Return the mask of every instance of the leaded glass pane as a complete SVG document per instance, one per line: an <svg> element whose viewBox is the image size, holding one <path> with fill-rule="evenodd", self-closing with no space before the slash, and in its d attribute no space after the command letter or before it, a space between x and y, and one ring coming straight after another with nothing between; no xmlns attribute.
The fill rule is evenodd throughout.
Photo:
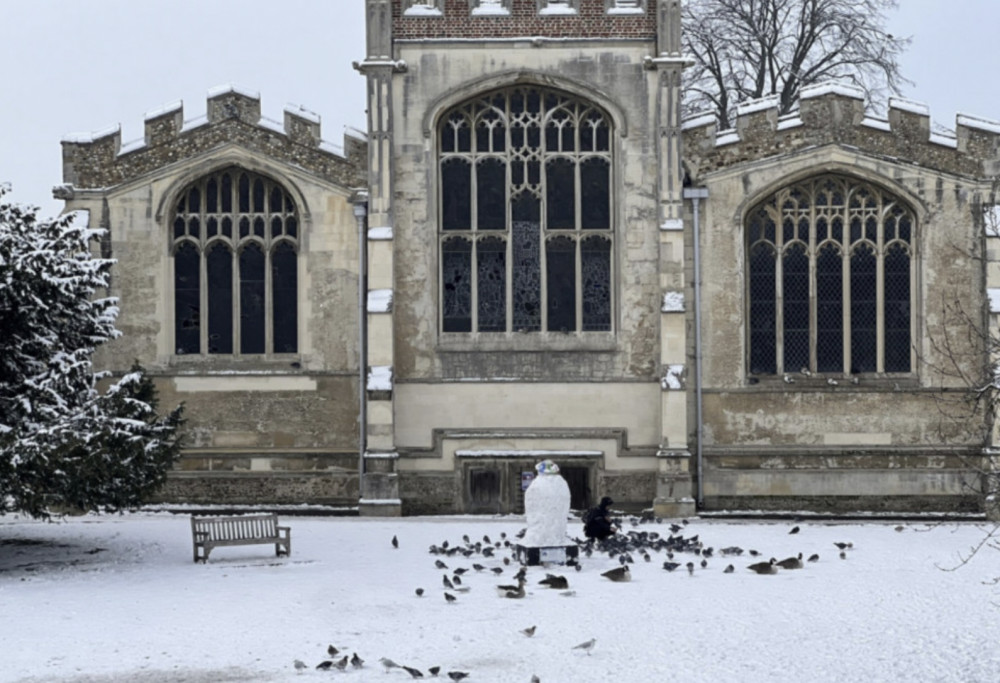
<svg viewBox="0 0 1000 683"><path fill-rule="evenodd" d="M539 331L541 324L541 273L539 224L538 219L539 208L537 199L522 194L513 204L512 243L513 326L515 331Z"/></svg>
<svg viewBox="0 0 1000 683"><path fill-rule="evenodd" d="M478 328L480 332L502 332L506 330L506 242L498 238L481 239L477 244L477 278Z"/></svg>
<svg viewBox="0 0 1000 683"><path fill-rule="evenodd" d="M546 163L546 214L547 218L546 227L551 230L558 229L572 229L576 228L575 211L575 164L567 158L556 158Z"/></svg>
<svg viewBox="0 0 1000 683"><path fill-rule="evenodd" d="M265 211L264 202L265 195L264 186L262 180L258 178L254 181L253 190L253 207L254 212L261 213Z"/></svg>
<svg viewBox="0 0 1000 683"><path fill-rule="evenodd" d="M884 280L885 372L909 372L911 367L910 300L910 256L905 248L899 243L889 246L884 261Z"/></svg>
<svg viewBox="0 0 1000 683"><path fill-rule="evenodd" d="M248 213L250 210L250 180L246 174L241 174L238 183L238 192L239 196L238 203L238 209L240 213Z"/></svg>
<svg viewBox="0 0 1000 683"><path fill-rule="evenodd" d="M567 237L552 238L546 242L547 327L549 331L569 332L577 330L576 317L576 246L574 241Z"/></svg>
<svg viewBox="0 0 1000 683"><path fill-rule="evenodd" d="M297 353L297 294L298 290L297 269L297 256L294 246L286 241L281 241L273 251L271 261L272 283L272 325L273 349L275 353Z"/></svg>
<svg viewBox="0 0 1000 683"><path fill-rule="evenodd" d="M218 208L218 185L215 178L211 177L206 184L206 212L211 213L217 212Z"/></svg>
<svg viewBox="0 0 1000 683"><path fill-rule="evenodd" d="M466 230L471 229L471 163L465 159L450 158L443 161L441 166L442 226L443 230Z"/></svg>
<svg viewBox="0 0 1000 683"><path fill-rule="evenodd" d="M174 258L175 354L200 353L200 261L198 249L189 242L184 242L175 250Z"/></svg>
<svg viewBox="0 0 1000 683"><path fill-rule="evenodd" d="M760 243L751 248L749 281L750 309L750 372L756 374L770 374L776 372L776 349L775 345L776 319L775 277L776 269L776 259L774 250L769 244Z"/></svg>
<svg viewBox="0 0 1000 683"><path fill-rule="evenodd" d="M476 167L477 173L477 226L479 230L506 230L506 169L504 163L498 159L489 158L479 162ZM450 187L444 191L449 192Z"/></svg>
<svg viewBox="0 0 1000 683"><path fill-rule="evenodd" d="M442 316L443 332L470 332L472 323L471 254L471 244L467 239L453 238L444 241L442 247Z"/></svg>
<svg viewBox="0 0 1000 683"><path fill-rule="evenodd" d="M208 354L231 354L233 350L233 254L226 245L218 243L208 252L207 263L208 289Z"/></svg>
<svg viewBox="0 0 1000 683"><path fill-rule="evenodd" d="M873 372L877 371L877 303L876 278L877 262L874 251L867 245L861 244L851 255L850 261L851 325L851 373Z"/></svg>
<svg viewBox="0 0 1000 683"><path fill-rule="evenodd" d="M591 237L583 240L581 244L582 294L582 331L611 331L611 241L602 237Z"/></svg>
<svg viewBox="0 0 1000 683"><path fill-rule="evenodd" d="M581 225L583 229L599 229L604 230L610 228L610 169L609 162L602 158L588 158L580 164Z"/></svg>
<svg viewBox="0 0 1000 683"><path fill-rule="evenodd" d="M240 353L245 354L260 354L265 352L265 257L259 246L252 243L243 248L239 255L240 299Z"/></svg>
<svg viewBox="0 0 1000 683"><path fill-rule="evenodd" d="M791 372L810 367L809 287L809 260L804 245L797 243L790 246L784 253L782 262L783 274L782 280L784 329L783 341L784 359L784 371Z"/></svg>
<svg viewBox="0 0 1000 683"><path fill-rule="evenodd" d="M816 342L817 370L821 372L840 372L843 368L843 261L840 251L835 245L828 243L821 248L817 257L816 270L817 329Z"/></svg>

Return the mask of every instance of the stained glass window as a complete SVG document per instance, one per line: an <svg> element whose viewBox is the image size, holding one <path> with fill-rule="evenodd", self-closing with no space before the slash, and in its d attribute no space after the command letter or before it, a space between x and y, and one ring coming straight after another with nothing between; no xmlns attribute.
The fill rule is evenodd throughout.
<svg viewBox="0 0 1000 683"><path fill-rule="evenodd" d="M871 184L833 173L809 179L778 191L749 212L746 228L748 255L749 340L748 367L752 374L773 374L777 372L864 373L910 373L913 358L911 301L912 291L911 243L914 220L913 211L895 196Z"/></svg>

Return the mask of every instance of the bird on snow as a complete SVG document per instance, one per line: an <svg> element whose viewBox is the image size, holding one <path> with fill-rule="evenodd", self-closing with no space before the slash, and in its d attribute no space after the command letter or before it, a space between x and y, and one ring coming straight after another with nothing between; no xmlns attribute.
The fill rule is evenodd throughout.
<svg viewBox="0 0 1000 683"><path fill-rule="evenodd" d="M350 662L353 667L358 669L363 668L364 660L360 658L356 652L352 656Z"/></svg>
<svg viewBox="0 0 1000 683"><path fill-rule="evenodd" d="M486 567L480 564L476 563L475 562L472 566L474 570L478 572L482 571L486 569Z"/></svg>
<svg viewBox="0 0 1000 683"><path fill-rule="evenodd" d="M531 679L531 683L540 683L540 679L537 675L533 675Z"/></svg>
<svg viewBox="0 0 1000 683"><path fill-rule="evenodd" d="M433 667L429 667L428 671L430 672L432 676L437 676L440 670L440 666L431 666Z"/></svg>
<svg viewBox="0 0 1000 683"><path fill-rule="evenodd" d="M331 645L328 646L327 650L328 654L332 657L336 656L339 652L339 651L336 647L331 644Z"/></svg>
<svg viewBox="0 0 1000 683"><path fill-rule="evenodd" d="M460 577L457 573L452 577L452 581L455 586L458 586L462 584L462 582Z"/></svg>
<svg viewBox="0 0 1000 683"><path fill-rule="evenodd" d="M495 567L491 568L491 570L495 575L499 575L503 573L503 568L499 567Z"/></svg>
<svg viewBox="0 0 1000 683"><path fill-rule="evenodd" d="M447 575L444 575L442 581L445 588L452 590L454 590L454 586L452 582Z"/></svg>
<svg viewBox="0 0 1000 683"><path fill-rule="evenodd" d="M533 626L523 629L520 632L528 637L532 637L536 631L536 627L534 624Z"/></svg>
<svg viewBox="0 0 1000 683"><path fill-rule="evenodd" d="M730 574L729 573L734 573L734 565L730 564L724 569L724 573Z"/></svg>
<svg viewBox="0 0 1000 683"><path fill-rule="evenodd" d="M802 553L799 553L797 557L790 557L777 562L777 565L784 569L801 569L803 566L802 557Z"/></svg>
<svg viewBox="0 0 1000 683"><path fill-rule="evenodd" d="M344 655L335 665L337 669L341 671L345 671L347 667L349 660L348 656Z"/></svg>
<svg viewBox="0 0 1000 683"><path fill-rule="evenodd" d="M442 561L440 560L436 560L435 562L435 566L439 569L446 569L448 568L446 564Z"/></svg>
<svg viewBox="0 0 1000 683"><path fill-rule="evenodd" d="M800 529L799 526L795 526L787 533L791 534L795 534L799 533Z"/></svg>
<svg viewBox="0 0 1000 683"><path fill-rule="evenodd" d="M391 541L392 545L394 549L398 549L399 546L397 537L398 536L394 535Z"/></svg>
<svg viewBox="0 0 1000 683"><path fill-rule="evenodd" d="M630 581L630 573L629 566L626 564L602 573L601 576L605 577L614 582L625 582Z"/></svg>
<svg viewBox="0 0 1000 683"><path fill-rule="evenodd" d="M387 671L393 668L400 668L400 666L392 660L383 656L379 661Z"/></svg>
<svg viewBox="0 0 1000 683"><path fill-rule="evenodd" d="M467 572L469 570L466 568L457 568L452 572L456 575L460 576Z"/></svg>
<svg viewBox="0 0 1000 683"><path fill-rule="evenodd" d="M667 572L672 572L681 565L680 563L666 561L663 563L663 567Z"/></svg>
<svg viewBox="0 0 1000 683"><path fill-rule="evenodd" d="M446 600L449 604L457 601L457 598L453 595L449 594L448 592L444 592L444 596Z"/></svg>
<svg viewBox="0 0 1000 683"><path fill-rule="evenodd" d="M589 640L572 647L572 649L580 649L584 651L589 655L591 651L594 648L596 641L595 637Z"/></svg>
<svg viewBox="0 0 1000 683"><path fill-rule="evenodd" d="M838 549L843 550L854 547L851 542L834 542L834 544Z"/></svg>
<svg viewBox="0 0 1000 683"><path fill-rule="evenodd" d="M501 597L512 599L519 599L525 597L525 592L524 587L525 583L525 579L522 577L518 579L518 585L515 587L511 586L505 587L498 587L498 591L500 591ZM506 590L499 590L502 588L509 588Z"/></svg>
<svg viewBox="0 0 1000 683"><path fill-rule="evenodd" d="M314 667L318 670L329 670L333 665L335 663L331 660L326 660Z"/></svg>
<svg viewBox="0 0 1000 683"><path fill-rule="evenodd" d="M748 569L758 574L764 575L777 573L776 560L772 558L767 562L760 562L749 565Z"/></svg>
<svg viewBox="0 0 1000 683"><path fill-rule="evenodd" d="M568 581L565 577L560 575L546 574L545 578L539 581L539 585L545 585L552 589L564 590L568 588Z"/></svg>
<svg viewBox="0 0 1000 683"><path fill-rule="evenodd" d="M689 575L693 576L694 570L694 563L692 562L686 562L686 567L689 573Z"/></svg>
<svg viewBox="0 0 1000 683"><path fill-rule="evenodd" d="M839 554L840 559L846 559L847 555L846 556L846 552L842 551Z"/></svg>
<svg viewBox="0 0 1000 683"><path fill-rule="evenodd" d="M405 670L410 674L412 678L423 678L423 673L417 669L407 666L403 665L401 668Z"/></svg>
<svg viewBox="0 0 1000 683"><path fill-rule="evenodd" d="M813 554L808 558L807 562L817 562L819 559L819 555L817 554Z"/></svg>
<svg viewBox="0 0 1000 683"><path fill-rule="evenodd" d="M454 681L459 681L469 676L469 673L465 672L457 671L451 671L447 673L447 674L450 679Z"/></svg>
<svg viewBox="0 0 1000 683"><path fill-rule="evenodd" d="M421 597L424 593L424 589L419 587L415 589L415 594L419 597Z"/></svg>
<svg viewBox="0 0 1000 683"><path fill-rule="evenodd" d="M295 659L293 665L296 670L301 673L304 669L308 668L306 664L300 660Z"/></svg>

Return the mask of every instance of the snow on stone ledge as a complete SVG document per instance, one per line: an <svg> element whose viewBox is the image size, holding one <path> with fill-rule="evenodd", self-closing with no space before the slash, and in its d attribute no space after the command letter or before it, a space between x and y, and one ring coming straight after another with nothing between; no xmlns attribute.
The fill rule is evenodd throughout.
<svg viewBox="0 0 1000 683"><path fill-rule="evenodd" d="M321 117L316 113L300 105L292 103L287 103L284 109L284 111L316 124L321 124Z"/></svg>
<svg viewBox="0 0 1000 683"><path fill-rule="evenodd" d="M682 130L687 130L715 124L717 120L715 113L711 111L707 111L695 115L683 121L681 125Z"/></svg>
<svg viewBox="0 0 1000 683"><path fill-rule="evenodd" d="M757 99L749 100L736 106L736 116L742 116L756 112L771 109L776 109L779 103L779 96L773 95Z"/></svg>
<svg viewBox="0 0 1000 683"><path fill-rule="evenodd" d="M484 457L488 458L503 457L526 457L547 459L548 458L577 457L599 457L604 455L604 450L561 450L539 449L459 449L455 451L455 457Z"/></svg>
<svg viewBox="0 0 1000 683"><path fill-rule="evenodd" d="M889 97L889 109L896 109L924 116L930 116L930 111L928 105L918 102L896 97Z"/></svg>
<svg viewBox="0 0 1000 683"><path fill-rule="evenodd" d="M990 313L1000 313L1000 288L987 288L987 293L989 300L989 307Z"/></svg>
<svg viewBox="0 0 1000 683"><path fill-rule="evenodd" d="M177 111L182 109L183 105L182 100L176 100L174 101L152 110L145 112L144 117L144 121L148 121Z"/></svg>
<svg viewBox="0 0 1000 683"><path fill-rule="evenodd" d="M887 120L873 117L866 116L861 120L861 125L871 128L888 132L891 132L891 125Z"/></svg>
<svg viewBox="0 0 1000 683"><path fill-rule="evenodd" d="M211 98L230 93L238 94L253 99L260 99L260 92L246 89L231 83L213 87L207 91L207 97Z"/></svg>
<svg viewBox="0 0 1000 683"><path fill-rule="evenodd" d="M683 292L671 291L665 293L661 307L661 312L683 312L685 309L685 297Z"/></svg>
<svg viewBox="0 0 1000 683"><path fill-rule="evenodd" d="M387 241L393 239L393 229L390 227L372 227L368 229L367 237L369 241Z"/></svg>
<svg viewBox="0 0 1000 683"><path fill-rule="evenodd" d="M807 99L819 97L829 94L833 94L856 99L864 100L864 90L852 84L843 82L833 81L828 81L805 87L801 89L799 97L800 101Z"/></svg>
<svg viewBox="0 0 1000 683"><path fill-rule="evenodd" d="M685 368L684 364L671 364L666 367L666 372L664 376L661 380L661 387L665 390L680 390L684 388L683 381L683 376Z"/></svg>
<svg viewBox="0 0 1000 683"><path fill-rule="evenodd" d="M779 118L776 128L776 130L780 131L798 127L803 125L803 122L798 113L796 112Z"/></svg>
<svg viewBox="0 0 1000 683"><path fill-rule="evenodd" d="M367 298L367 304L366 308L368 313L386 313L391 311L393 290L391 289L374 289L368 291Z"/></svg>
<svg viewBox="0 0 1000 683"><path fill-rule="evenodd" d="M392 391L392 366L371 366L367 376L366 389L370 391Z"/></svg>
<svg viewBox="0 0 1000 683"><path fill-rule="evenodd" d="M423 3L421 2L415 2L403 12L403 16L427 16L438 17L443 15L441 10L434 6L432 2Z"/></svg>
<svg viewBox="0 0 1000 683"><path fill-rule="evenodd" d="M116 134L120 134L121 130L120 123L100 130L91 132L77 132L68 134L62 137L61 142L81 144L91 143L98 139Z"/></svg>
<svg viewBox="0 0 1000 683"><path fill-rule="evenodd" d="M716 147L726 146L726 145L738 143L740 140L738 133L734 130L730 129L730 130L720 132L717 136L715 143Z"/></svg>
<svg viewBox="0 0 1000 683"><path fill-rule="evenodd" d="M1000 134L1000 122L962 114L958 114L956 118L957 125L975 129L996 134Z"/></svg>

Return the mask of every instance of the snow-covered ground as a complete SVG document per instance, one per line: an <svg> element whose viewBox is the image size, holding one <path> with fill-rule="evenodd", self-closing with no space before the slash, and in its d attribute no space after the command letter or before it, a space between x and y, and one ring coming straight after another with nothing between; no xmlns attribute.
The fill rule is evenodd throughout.
<svg viewBox="0 0 1000 683"><path fill-rule="evenodd" d="M504 565L505 547L492 558L431 555L430 545L511 537L525 525L522 517L419 518L385 519L285 517L292 530L292 557L276 559L268 545L215 549L207 565L193 564L189 517L149 512L120 516L83 516L54 524L0 516L0 681L382 681L412 680L405 669L382 670L382 656L421 671L427 680L445 680L447 671L469 672L468 681L558 682L747 681L920 681L991 682L1000 680L1000 587L990 581L1000 574L1000 553L988 547L957 571L947 571L993 527L970 522L945 524L799 521L800 533L789 534L793 522L693 520L681 533L716 549L705 569L693 554L676 553L679 562L696 561L695 572L663 570L664 552L653 553L650 563L635 553L631 583L613 583L600 574L620 564L605 555L582 558L582 569L529 567L527 595L522 599L499 598L494 586L512 582L517 564ZM757 549L764 558L819 553L819 561L771 576L758 576L746 568L752 557L721 558L718 551L727 546ZM331 644L366 661L362 669L317 671ZM444 600L443 575L434 560L467 569L455 603ZM537 585L547 571L567 576L572 594ZM666 522L637 525L634 530L670 533ZM472 569L473 563L504 569L501 575ZM597 640L591 653L573 647L592 638ZM834 542L852 542L842 560ZM570 522L569 534L580 534L580 523ZM309 666L300 672L292 666L296 658ZM520 631L536 625L533 638Z"/></svg>

